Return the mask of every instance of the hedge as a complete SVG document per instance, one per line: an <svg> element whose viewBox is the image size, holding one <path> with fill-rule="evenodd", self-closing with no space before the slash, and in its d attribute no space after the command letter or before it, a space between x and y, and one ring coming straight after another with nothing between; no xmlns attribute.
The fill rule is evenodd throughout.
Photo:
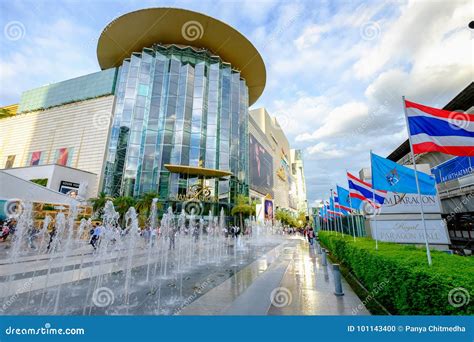
<svg viewBox="0 0 474 342"><path fill-rule="evenodd" d="M320 231L319 238L321 243L335 258L352 272L367 289L390 313L398 315L474 315L474 258L447 254L439 251L431 250L432 260L432 267L428 266L425 249L392 243L379 242L377 251L375 248L375 241L368 238L359 238L354 242L352 236Z"/></svg>

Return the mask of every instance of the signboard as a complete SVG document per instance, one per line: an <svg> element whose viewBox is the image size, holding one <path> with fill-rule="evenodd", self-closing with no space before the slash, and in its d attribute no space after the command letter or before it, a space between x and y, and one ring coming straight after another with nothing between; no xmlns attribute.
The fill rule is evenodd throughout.
<svg viewBox="0 0 474 342"><path fill-rule="evenodd" d="M436 183L441 183L456 179L472 173L474 172L474 157L469 157L456 157L449 160L431 169L432 174L435 175Z"/></svg>
<svg viewBox="0 0 474 342"><path fill-rule="evenodd" d="M77 190L79 189L80 185L79 183L76 183L68 181L61 181L60 183L59 192L66 194L70 193L72 191L76 192L77 195Z"/></svg>
<svg viewBox="0 0 474 342"><path fill-rule="evenodd" d="M400 243L424 243L424 230L422 220L390 221L381 221L377 220L377 237L380 241ZM449 244L450 242L444 220L439 220L426 220L428 238L428 242L432 244ZM375 221L371 219L370 223L373 237L375 232L374 227Z"/></svg>
<svg viewBox="0 0 474 342"><path fill-rule="evenodd" d="M264 216L265 220L273 220L273 201L268 199L265 199L264 204Z"/></svg>
<svg viewBox="0 0 474 342"><path fill-rule="evenodd" d="M249 160L250 168L250 182L251 188L263 194L271 194L273 197L273 159L269 152L260 144L254 136L250 134L249 136L250 162Z"/></svg>
<svg viewBox="0 0 474 342"><path fill-rule="evenodd" d="M393 214L398 213L402 214L407 213L419 213L421 212L419 199L418 194L404 194L398 193L388 192L381 210L381 214ZM440 213L441 209L439 200L438 196L421 195L421 198L423 203L424 213Z"/></svg>

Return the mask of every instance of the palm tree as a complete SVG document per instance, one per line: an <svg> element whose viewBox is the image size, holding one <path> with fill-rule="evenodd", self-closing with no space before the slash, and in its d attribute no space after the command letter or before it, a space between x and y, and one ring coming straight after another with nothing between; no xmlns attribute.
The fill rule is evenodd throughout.
<svg viewBox="0 0 474 342"><path fill-rule="evenodd" d="M238 194L235 199L235 204L231 211L231 215L236 216L234 215L239 214L240 224L241 232L243 228L243 215L251 215L254 209L254 208L253 204L248 204L250 203L250 199L242 194Z"/></svg>
<svg viewBox="0 0 474 342"><path fill-rule="evenodd" d="M100 192L102 193L99 193L98 197L88 199L91 202L94 213L97 213L99 218L101 217L103 212L103 208L105 207L106 202L110 200L113 201L114 199L113 197L109 196L104 192Z"/></svg>
<svg viewBox="0 0 474 342"><path fill-rule="evenodd" d="M130 207L134 206L136 202L134 198L129 196L121 196L123 197L118 197L114 199L113 203L116 210L120 215L122 219L122 227L125 220L125 214L128 210Z"/></svg>
<svg viewBox="0 0 474 342"><path fill-rule="evenodd" d="M145 193L141 195L141 196L136 203L136 208L139 213L148 216L150 212L152 203L154 198L159 198L159 194L154 192L148 192L150 193ZM157 209L161 208L161 203L157 203Z"/></svg>

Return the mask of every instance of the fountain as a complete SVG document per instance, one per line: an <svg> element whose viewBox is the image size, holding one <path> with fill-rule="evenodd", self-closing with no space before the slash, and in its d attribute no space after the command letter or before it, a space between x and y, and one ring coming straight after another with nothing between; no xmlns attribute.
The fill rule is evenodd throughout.
<svg viewBox="0 0 474 342"><path fill-rule="evenodd" d="M176 215L170 206L159 221L157 214L157 199L153 199L145 227L140 227L136 210L131 206L124 216L124 227L120 226L121 219L112 202L108 200L102 211L102 223L93 229L98 237L94 247L89 243L92 226L91 219L76 221L78 209L72 205L67 213L61 212L56 215L53 230L47 234L53 219L47 215L35 236L40 241L36 247L28 237L33 226L32 204L25 203L21 214L18 218L17 228L5 261L0 266L0 276L6 280L0 292L0 299L7 304L1 314L64 314L85 315L108 314L170 314L189 302L190 295L193 300L231 276L264 253L282 242L274 233L276 228L270 223L260 223L250 218L240 233L227 227L224 209L215 217L210 210L208 216L197 216L193 209L188 216L184 210ZM31 271L23 274L22 267ZM196 286L200 289L197 295L195 291ZM197 286L204 281L205 286ZM214 274L219 274L217 281ZM21 287L26 282L28 286Z"/></svg>

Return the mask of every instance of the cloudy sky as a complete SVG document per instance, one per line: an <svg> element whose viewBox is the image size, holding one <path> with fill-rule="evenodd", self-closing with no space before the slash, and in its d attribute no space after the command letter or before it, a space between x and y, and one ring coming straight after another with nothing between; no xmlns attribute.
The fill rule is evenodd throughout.
<svg viewBox="0 0 474 342"><path fill-rule="evenodd" d="M346 185L345 169L354 172L369 165L369 149L385 157L407 138L400 96L435 107L442 107L473 80L473 53L474 33L467 27L474 14L471 0L365 1L320 1L316 0L298 1L205 1L90 1L0 0L0 27L3 31L0 37L0 106L16 103L24 90L90 73L99 70L95 50L100 31L114 18L135 9L150 7L179 7L202 12L228 23L248 37L263 56L267 69L267 84L263 95L253 107L266 107L271 114L277 117L293 146L303 149L309 202L314 203L329 196L329 189L336 184Z"/></svg>

